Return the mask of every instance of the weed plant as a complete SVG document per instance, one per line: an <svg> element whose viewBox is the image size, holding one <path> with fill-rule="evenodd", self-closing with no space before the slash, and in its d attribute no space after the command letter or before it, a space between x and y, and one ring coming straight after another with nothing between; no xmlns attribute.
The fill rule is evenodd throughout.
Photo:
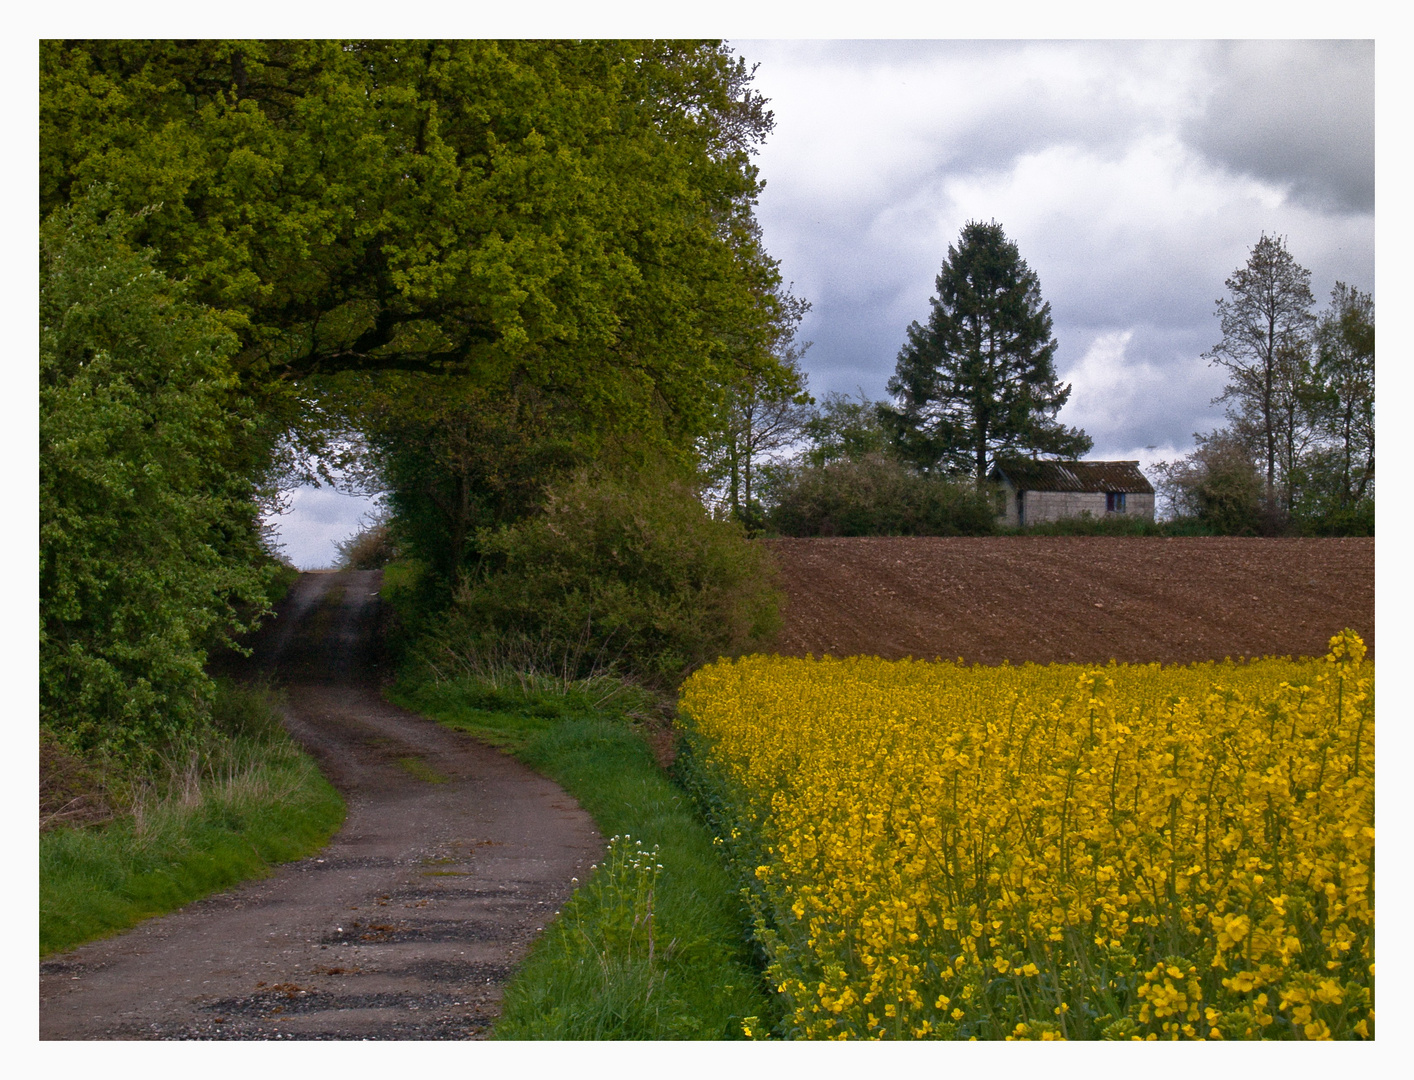
<svg viewBox="0 0 1414 1080"><path fill-rule="evenodd" d="M1085 512L1079 515L1027 526L1023 528L1006 530L1006 534L1021 536L1085 536L1158 537L1174 535L1167 523L1154 521L1140 516L1124 514L1108 514L1097 517Z"/></svg>
<svg viewBox="0 0 1414 1080"><path fill-rule="evenodd" d="M638 686L600 674L584 679L566 679L551 670L519 670L503 663L437 678L406 679L393 692L398 703L504 748L566 789L589 812L602 832L616 837L592 874L534 946L508 990L494 1036L503 1039L697 1039L740 1038L744 1019L770 1012L772 1002L749 951L744 913L711 837L688 797L659 767L646 740L663 724L660 701Z"/></svg>
<svg viewBox="0 0 1414 1080"><path fill-rule="evenodd" d="M212 724L157 753L139 770L110 767L101 771L105 790L100 801L114 808L105 824L55 826L40 832L40 953L46 956L122 930L243 880L268 874L272 865L304 856L324 845L344 818L344 802L281 727L274 697L268 690L222 683L216 697Z"/></svg>

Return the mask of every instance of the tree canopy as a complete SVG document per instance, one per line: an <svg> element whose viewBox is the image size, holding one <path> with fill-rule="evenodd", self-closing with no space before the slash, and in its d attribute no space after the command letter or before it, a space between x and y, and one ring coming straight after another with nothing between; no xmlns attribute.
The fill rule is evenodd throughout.
<svg viewBox="0 0 1414 1080"><path fill-rule="evenodd" d="M1059 385L1054 368L1055 342L1049 306L1041 297L1039 281L998 223L967 222L957 245L951 245L939 275L927 325L911 324L888 388L896 403L880 410L901 456L922 469L971 473L981 485L995 461L1004 456L1045 454L1073 457L1086 453L1093 443L1081 430L1065 428L1054 419L1070 395L1070 387Z"/></svg>
<svg viewBox="0 0 1414 1080"><path fill-rule="evenodd" d="M1297 532L1320 535L1374 534L1374 471L1375 341L1373 297L1337 281L1325 312L1314 314L1309 272L1289 252L1285 239L1262 234L1246 261L1225 282L1229 294L1216 303L1223 339L1203 356L1228 370L1229 382L1217 401L1226 402L1228 427L1195 438L1198 448L1182 460L1160 465L1163 484L1177 513L1219 531Z"/></svg>
<svg viewBox="0 0 1414 1080"><path fill-rule="evenodd" d="M259 601L257 495L281 457L281 440L308 456L348 433L371 450L403 537L449 591L478 530L528 514L547 484L571 466L615 456L694 463L696 441L718 425L732 388L789 384L777 347L795 318L752 214L761 184L751 157L773 123L745 62L715 41L53 41L40 44L40 216L45 235L41 375L41 665L46 717L65 708L85 731L156 732L148 720L199 715L205 636L237 624L236 604ZM82 245L65 247L76 222L86 222Z"/></svg>
<svg viewBox="0 0 1414 1080"><path fill-rule="evenodd" d="M717 388L744 366L768 366L777 277L750 218L759 183L749 156L772 123L742 61L714 42L349 41L46 41L41 44L41 215L81 199L136 215L132 243L153 248L156 267L187 281L191 299L237 315L238 371L269 389L334 372L398 370L469 375L485 386L521 379L574 402L597 423L695 432L707 424Z"/></svg>

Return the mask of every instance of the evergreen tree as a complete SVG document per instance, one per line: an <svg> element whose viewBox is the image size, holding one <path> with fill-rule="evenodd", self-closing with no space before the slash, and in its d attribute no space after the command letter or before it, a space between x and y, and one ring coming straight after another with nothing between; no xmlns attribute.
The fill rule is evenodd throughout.
<svg viewBox="0 0 1414 1080"><path fill-rule="evenodd" d="M1085 454L1093 444L1083 431L1063 427L1054 418L1069 396L1071 387L1058 384L1054 366L1055 349L1049 303L1042 302L1039 281L997 222L972 222L964 226L958 246L951 246L936 281L937 291L927 325L912 324L888 388L897 403L880 411L901 456L922 469L973 473L980 485L997 459L1016 455L1073 457Z"/></svg>

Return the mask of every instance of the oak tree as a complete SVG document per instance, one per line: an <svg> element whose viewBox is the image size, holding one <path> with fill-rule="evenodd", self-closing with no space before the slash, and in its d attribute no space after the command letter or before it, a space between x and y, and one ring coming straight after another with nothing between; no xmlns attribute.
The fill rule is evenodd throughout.
<svg viewBox="0 0 1414 1080"><path fill-rule="evenodd" d="M768 366L776 269L761 247L751 214L759 183L750 155L773 123L743 61L718 42L363 41L44 41L40 50L40 215L82 199L136 215L132 243L154 249L157 268L186 280L193 300L234 315L240 375L272 398L313 376L350 371L454 372L490 385L516 378L573 403L597 424L691 434L707 426L713 389L749 366Z"/></svg>

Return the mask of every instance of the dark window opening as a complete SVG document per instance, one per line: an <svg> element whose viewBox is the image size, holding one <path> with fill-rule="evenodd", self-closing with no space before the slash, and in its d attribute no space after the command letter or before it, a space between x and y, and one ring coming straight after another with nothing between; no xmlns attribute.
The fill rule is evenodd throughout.
<svg viewBox="0 0 1414 1080"><path fill-rule="evenodd" d="M1106 495L1106 511L1112 513L1121 513L1125 512L1125 493L1108 492Z"/></svg>

